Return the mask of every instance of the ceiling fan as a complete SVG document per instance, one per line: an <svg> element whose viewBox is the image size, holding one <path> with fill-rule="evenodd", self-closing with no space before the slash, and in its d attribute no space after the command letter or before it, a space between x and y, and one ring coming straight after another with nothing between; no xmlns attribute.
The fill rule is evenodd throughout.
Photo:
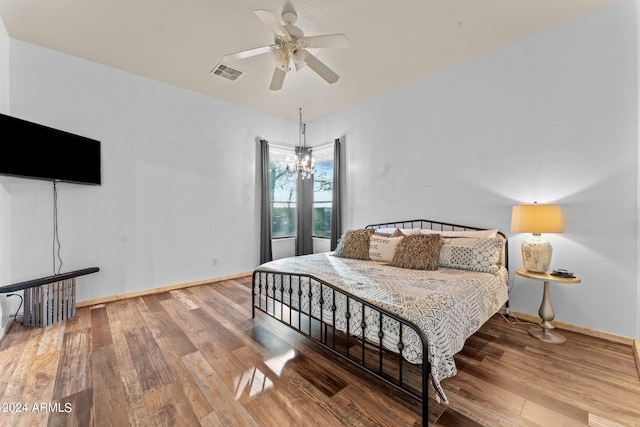
<svg viewBox="0 0 640 427"><path fill-rule="evenodd" d="M265 10L257 10L253 12L274 34L274 43L270 45L247 50L223 56L223 61L233 61L243 59L262 54L270 53L276 63L269 89L276 91L281 89L287 72L301 69L306 65L331 85L338 80L339 76L306 49L311 48L345 48L349 46L350 41L345 34L335 34L312 36L305 36L302 30L294 25L297 19L297 14L290 6L282 12L283 24L272 12Z"/></svg>

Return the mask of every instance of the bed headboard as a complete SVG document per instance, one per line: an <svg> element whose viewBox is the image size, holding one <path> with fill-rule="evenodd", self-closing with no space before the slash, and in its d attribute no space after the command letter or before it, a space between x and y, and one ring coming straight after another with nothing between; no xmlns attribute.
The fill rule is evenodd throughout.
<svg viewBox="0 0 640 427"><path fill-rule="evenodd" d="M429 229L439 231L455 231L478 230L484 230L487 228L481 228L473 226L469 226L422 219L416 219L414 220L408 220L374 224L367 225L366 228L372 229L389 228L412 229L412 228ZM508 270L509 266L508 259L508 240L505 234L499 231L498 232L498 237L502 238L504 242L502 253L502 265Z"/></svg>

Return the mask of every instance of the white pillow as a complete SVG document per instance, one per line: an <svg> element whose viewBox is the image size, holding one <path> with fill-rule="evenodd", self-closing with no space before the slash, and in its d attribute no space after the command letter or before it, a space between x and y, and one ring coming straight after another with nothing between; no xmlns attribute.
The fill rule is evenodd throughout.
<svg viewBox="0 0 640 427"><path fill-rule="evenodd" d="M402 234L399 228L381 228L379 229L375 229L375 234L377 235L390 237L394 237L401 236Z"/></svg>
<svg viewBox="0 0 640 427"><path fill-rule="evenodd" d="M371 260L380 261L391 262L395 254L396 248L403 238L403 236L395 237L388 237L374 234L370 237L369 246L369 257Z"/></svg>
<svg viewBox="0 0 640 427"><path fill-rule="evenodd" d="M446 238L460 237L475 238L497 238L498 229L484 230L473 230L451 231L445 231L426 229L422 229L421 232L423 234L439 234Z"/></svg>
<svg viewBox="0 0 640 427"><path fill-rule="evenodd" d="M420 234L421 230L420 228L414 228L410 229L399 229L400 231L403 235L407 235Z"/></svg>

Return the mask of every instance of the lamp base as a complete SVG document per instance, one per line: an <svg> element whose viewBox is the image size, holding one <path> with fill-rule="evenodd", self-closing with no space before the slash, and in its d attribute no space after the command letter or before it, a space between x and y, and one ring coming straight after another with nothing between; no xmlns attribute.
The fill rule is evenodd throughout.
<svg viewBox="0 0 640 427"><path fill-rule="evenodd" d="M566 342L566 338L562 335L556 332L552 331L542 328L535 327L528 330L528 332L530 335L548 343L559 344Z"/></svg>
<svg viewBox="0 0 640 427"><path fill-rule="evenodd" d="M524 268L532 272L545 273L549 271L552 254L552 247L549 242L542 238L540 234L533 234L533 236L522 243L521 247L523 260Z"/></svg>

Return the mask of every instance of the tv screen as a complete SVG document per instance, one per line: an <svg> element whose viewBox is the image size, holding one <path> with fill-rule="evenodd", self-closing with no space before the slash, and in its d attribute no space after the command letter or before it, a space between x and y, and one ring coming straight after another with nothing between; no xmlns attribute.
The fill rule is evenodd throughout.
<svg viewBox="0 0 640 427"><path fill-rule="evenodd" d="M96 185L101 185L101 160L100 141L88 138L52 128L6 115L0 113L0 132L2 136L0 160L0 174L20 177Z"/></svg>

